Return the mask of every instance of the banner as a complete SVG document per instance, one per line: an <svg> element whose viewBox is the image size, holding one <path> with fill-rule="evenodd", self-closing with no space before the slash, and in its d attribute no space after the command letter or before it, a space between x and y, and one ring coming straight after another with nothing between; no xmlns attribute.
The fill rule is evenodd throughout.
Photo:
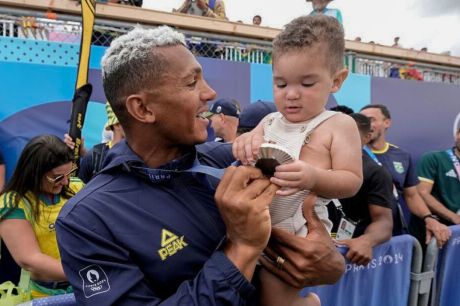
<svg viewBox="0 0 460 306"><path fill-rule="evenodd" d="M411 267L414 238L408 234L394 237L389 241L374 248L373 253L373 258L369 264L365 266L359 266L347 261L345 273L339 281L334 285L329 285L305 288L300 292L303 297L309 292L314 292L318 294L321 300L321 306L354 306L361 305L384 306L407 306L409 296ZM340 248L341 254L346 254L347 248Z"/></svg>

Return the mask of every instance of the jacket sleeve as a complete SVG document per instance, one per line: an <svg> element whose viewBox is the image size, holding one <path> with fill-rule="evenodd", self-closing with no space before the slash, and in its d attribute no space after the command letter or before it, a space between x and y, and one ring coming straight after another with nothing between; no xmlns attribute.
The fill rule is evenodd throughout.
<svg viewBox="0 0 460 306"><path fill-rule="evenodd" d="M76 214L74 209L71 214L61 213L56 223L56 229L60 253L65 273L73 287L78 305L128 305L132 306L141 305L248 305L250 300L254 297L254 288L222 252L216 251L204 264L202 269L193 280L184 281L172 296L162 300L148 282L144 276L142 269L131 259L130 254L123 246L117 245L109 232L90 226L94 223L80 210Z"/></svg>

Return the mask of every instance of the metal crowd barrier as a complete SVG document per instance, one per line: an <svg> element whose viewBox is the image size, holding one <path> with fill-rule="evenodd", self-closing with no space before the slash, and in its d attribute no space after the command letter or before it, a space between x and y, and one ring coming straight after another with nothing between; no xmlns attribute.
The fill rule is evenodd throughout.
<svg viewBox="0 0 460 306"><path fill-rule="evenodd" d="M411 272L419 273L421 269L422 259L422 253L420 245L416 239L409 235L394 236L390 241L375 247L373 250L373 258L367 266L360 266L347 262L346 265L346 272L336 284L332 285L321 286L304 288L300 294L303 296L310 292L316 292L320 297L322 306L386 306L390 305L395 306L416 306L418 301L418 291L415 287L419 282L411 278ZM346 254L347 248L341 248L341 253Z"/></svg>
<svg viewBox="0 0 460 306"><path fill-rule="evenodd" d="M419 273L411 272L411 279L415 281L414 288L415 293L418 294L418 306L427 306L429 302L429 299L432 286L432 282L434 278L436 265L436 261L438 256L439 250L437 244L436 239L433 237L426 249L425 255L423 259L423 264L422 269Z"/></svg>
<svg viewBox="0 0 460 306"><path fill-rule="evenodd" d="M432 291L432 305L441 306L456 306L460 305L460 285L459 283L460 267L459 261L460 257L460 225L457 225L448 227L452 230L452 235L448 242L439 253L436 277L436 284Z"/></svg>

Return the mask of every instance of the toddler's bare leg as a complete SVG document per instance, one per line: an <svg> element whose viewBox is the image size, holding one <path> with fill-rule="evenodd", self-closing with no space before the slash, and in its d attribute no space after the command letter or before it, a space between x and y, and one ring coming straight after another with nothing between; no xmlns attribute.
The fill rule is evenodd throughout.
<svg viewBox="0 0 460 306"><path fill-rule="evenodd" d="M260 306L321 306L319 298L314 294L310 294L303 298L298 295L300 290L285 283L274 275L264 269L261 269L259 274L261 287L260 294Z"/></svg>

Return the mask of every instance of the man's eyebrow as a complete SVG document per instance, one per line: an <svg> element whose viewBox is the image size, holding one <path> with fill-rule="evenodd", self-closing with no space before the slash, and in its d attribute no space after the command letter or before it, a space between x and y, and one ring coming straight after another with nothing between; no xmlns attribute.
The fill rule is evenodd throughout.
<svg viewBox="0 0 460 306"><path fill-rule="evenodd" d="M202 68L200 67L194 67L194 68L185 73L182 77L181 75L181 79L186 79L192 76L197 74L201 74L202 72Z"/></svg>

